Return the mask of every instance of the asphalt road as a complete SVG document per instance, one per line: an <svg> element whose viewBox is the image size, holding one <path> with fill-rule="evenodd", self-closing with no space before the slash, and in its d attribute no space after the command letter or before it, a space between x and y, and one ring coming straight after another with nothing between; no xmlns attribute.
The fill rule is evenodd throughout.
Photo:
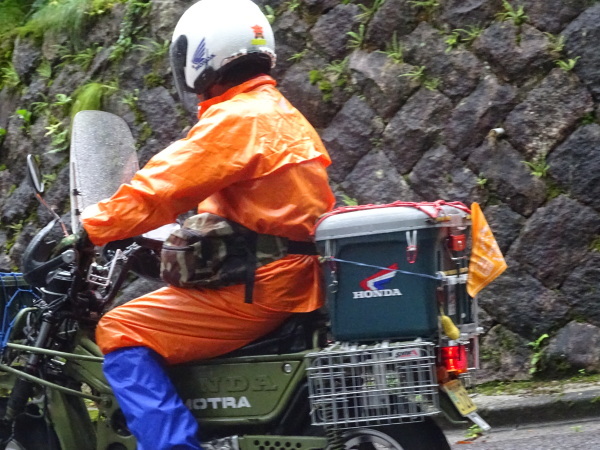
<svg viewBox="0 0 600 450"><path fill-rule="evenodd" d="M446 430L446 435L453 450L589 450L600 449L600 419L593 420L553 423L514 428L493 429L484 435L472 440L466 439L465 430Z"/></svg>

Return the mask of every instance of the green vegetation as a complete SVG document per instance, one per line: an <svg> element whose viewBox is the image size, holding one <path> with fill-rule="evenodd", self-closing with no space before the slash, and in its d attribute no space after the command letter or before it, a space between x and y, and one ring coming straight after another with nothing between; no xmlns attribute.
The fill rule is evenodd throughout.
<svg viewBox="0 0 600 450"><path fill-rule="evenodd" d="M324 67L322 70L311 70L309 73L309 80L311 84L316 85L323 94L323 101L330 101L333 96L333 92L335 88L344 88L348 82L348 67L349 59L345 58L344 60L337 60Z"/></svg>
<svg viewBox="0 0 600 450"><path fill-rule="evenodd" d="M19 117L22 121L21 129L27 132L29 131L30 126L32 122L32 114L29 110L25 109L19 109L15 112L15 116Z"/></svg>
<svg viewBox="0 0 600 450"><path fill-rule="evenodd" d="M469 427L465 432L465 438L470 439L474 439L482 435L483 435L483 431L480 426L479 426L475 424Z"/></svg>
<svg viewBox="0 0 600 450"><path fill-rule="evenodd" d="M365 5L361 3L357 5L363 11L355 17L362 23L368 23L379 9L385 2L385 0L375 0L370 7Z"/></svg>
<svg viewBox="0 0 600 450"><path fill-rule="evenodd" d="M482 28L473 26L470 26L464 29L454 29L448 36L445 40L445 42L448 46L445 52L448 52L458 47L459 44L463 44L468 45L484 32Z"/></svg>
<svg viewBox="0 0 600 450"><path fill-rule="evenodd" d="M276 15L274 10L271 6L267 5L264 5L264 10L263 12L268 21L271 25L273 24L276 18Z"/></svg>
<svg viewBox="0 0 600 450"><path fill-rule="evenodd" d="M551 167L547 164L545 155L538 155L531 161L522 161L530 170L532 175L540 178L544 178L547 174L548 169Z"/></svg>
<svg viewBox="0 0 600 450"><path fill-rule="evenodd" d="M589 373L583 369L575 372L568 376L559 376L552 379L546 379L538 377L532 380L518 381L494 381L480 384L475 387L475 391L485 395L522 394L530 394L535 393L544 394L561 393L570 383L588 383L591 385L600 382L600 373ZM600 397L591 401L594 403L600 402Z"/></svg>
<svg viewBox="0 0 600 450"><path fill-rule="evenodd" d="M111 10L116 4L120 3L124 3L128 0L92 0L90 7L87 14L91 16L95 16L104 14Z"/></svg>
<svg viewBox="0 0 600 450"><path fill-rule="evenodd" d="M136 89L132 92L127 93L121 100L121 103L125 104L131 109L135 116L135 120L137 124L144 123L144 117L142 112L138 105L139 97L139 89Z"/></svg>
<svg viewBox="0 0 600 450"><path fill-rule="evenodd" d="M347 194L343 193L341 195L342 199L342 203L343 202L345 206L356 206L359 204L358 203L357 199L350 197Z"/></svg>
<svg viewBox="0 0 600 450"><path fill-rule="evenodd" d="M17 87L21 82L20 78L12 62L10 62L0 69L0 87L4 87L13 88Z"/></svg>
<svg viewBox="0 0 600 450"><path fill-rule="evenodd" d="M449 52L454 49L457 48L460 43L460 33L456 30L455 30L445 39L445 43L447 44L446 52Z"/></svg>
<svg viewBox="0 0 600 450"><path fill-rule="evenodd" d="M535 374L539 369L538 364L540 360L542 352L542 345L545 340L549 338L548 334L544 333L538 338L534 341L527 343L533 350L533 354L530 363L531 366L529 370L529 374Z"/></svg>
<svg viewBox="0 0 600 450"><path fill-rule="evenodd" d="M40 64L36 70L36 73L43 79L47 80L48 83L50 83L52 78L53 70L52 72L52 67L49 61L44 59Z"/></svg>
<svg viewBox="0 0 600 450"><path fill-rule="evenodd" d="M168 61L168 54L170 46L170 41L166 40L160 42L147 38L140 39L146 44L137 44L132 47L135 49L140 50L144 55L140 62L144 63L148 62L152 64L153 71L144 76L144 85L149 88L160 86L164 84L164 78L160 73L161 64Z"/></svg>
<svg viewBox="0 0 600 450"><path fill-rule="evenodd" d="M5 87L14 88L20 84L20 80L11 62L12 56L14 39L17 35L16 30L25 20L27 13L31 7L32 0L2 0L0 3L0 90Z"/></svg>
<svg viewBox="0 0 600 450"><path fill-rule="evenodd" d="M66 33L69 37L69 52L73 54L81 45L81 37L92 16L100 15L110 10L115 4L127 2L128 0L2 0L0 4L0 90L4 87L15 88L20 85L20 81L11 63L14 39L18 36L27 36L37 39L41 39L45 33ZM85 69L89 66L98 49L89 49L66 58L67 62L73 59ZM37 72L45 79L50 80L52 75L52 68L49 62L43 61ZM133 5L140 2L129 0Z"/></svg>
<svg viewBox="0 0 600 450"><path fill-rule="evenodd" d="M31 7L33 0L3 0L0 4L0 36L4 35L13 31L17 27L23 23Z"/></svg>
<svg viewBox="0 0 600 450"><path fill-rule="evenodd" d="M52 102L48 101L46 97L42 96L44 100L31 103L31 105L34 115L38 116L56 114L64 114L65 108L66 105L71 103L71 98L64 94L56 94L55 98L57 102Z"/></svg>
<svg viewBox="0 0 600 450"><path fill-rule="evenodd" d="M5 244L5 251L8 253L15 244L18 236L24 228L24 220L6 225L5 228L9 231L10 235ZM13 185L8 191L6 195L9 196L16 190L16 185Z"/></svg>
<svg viewBox="0 0 600 450"><path fill-rule="evenodd" d="M417 81L421 84L426 78L425 71L426 67L424 66L418 66L413 70L404 74L400 75L400 76L409 78L412 80Z"/></svg>
<svg viewBox="0 0 600 450"><path fill-rule="evenodd" d="M30 2L30 8L27 15L28 19L18 30L18 33L23 36L33 36L37 38L41 38L45 32L67 32L75 49L78 45L83 31L89 18L103 14L110 10L116 4L125 2L128 0L51 0L49 1L40 1Z"/></svg>
<svg viewBox="0 0 600 450"><path fill-rule="evenodd" d="M418 66L413 70L399 76L403 77L407 77L414 81L420 83L424 87L429 90L436 90L440 84L440 80L437 78L432 78L427 76L425 72L426 66Z"/></svg>
<svg viewBox="0 0 600 450"><path fill-rule="evenodd" d="M121 25L119 37L117 41L112 47L111 52L108 59L113 62L120 61L127 52L134 48L134 40L144 26L140 19L146 15L149 11L150 4L149 0L144 1L130 0L127 2L128 8Z"/></svg>
<svg viewBox="0 0 600 450"><path fill-rule="evenodd" d="M437 90L441 82L442 81L438 78L426 78L423 83L423 87L431 91L433 91Z"/></svg>
<svg viewBox="0 0 600 450"><path fill-rule="evenodd" d="M378 51L385 54L396 63L400 64L403 63L403 54L404 50L401 44L399 43L396 32L394 32L392 38L391 42L386 45L386 51Z"/></svg>
<svg viewBox="0 0 600 450"><path fill-rule="evenodd" d="M563 70L567 72L572 71L575 66L577 62L580 57L578 55L578 57L566 60L567 61L561 60L559 60L555 61L556 65Z"/></svg>
<svg viewBox="0 0 600 450"><path fill-rule="evenodd" d="M547 196L548 200L551 200L558 197L559 196L567 193L562 187L552 180L550 179L546 179L547 192Z"/></svg>
<svg viewBox="0 0 600 450"><path fill-rule="evenodd" d="M148 88L152 88L156 87L161 86L164 84L165 80L162 76L155 72L151 72L147 74L143 77L144 82L144 86Z"/></svg>
<svg viewBox="0 0 600 450"><path fill-rule="evenodd" d="M69 145L69 130L65 127L61 121L54 116L50 116L50 124L44 128L47 130L45 136L51 136L51 141L52 149L47 152L49 153L55 153L63 151L67 149Z"/></svg>
<svg viewBox="0 0 600 450"><path fill-rule="evenodd" d="M74 117L77 112L84 110L100 110L102 105L102 100L104 96L117 90L116 86L97 82L90 82L77 89L74 93L74 101L70 113L71 117Z"/></svg>
<svg viewBox="0 0 600 450"><path fill-rule="evenodd" d="M563 52L565 44L565 36L561 35L557 36L551 33L546 32L545 34L549 41L548 49L552 54L559 55Z"/></svg>
<svg viewBox="0 0 600 450"><path fill-rule="evenodd" d="M600 252L600 235L596 235L595 239L593 241L590 246L590 250L594 252Z"/></svg>
<svg viewBox="0 0 600 450"><path fill-rule="evenodd" d="M524 13L524 8L521 4L516 10L507 0L502 0L504 11L497 14L497 17L502 21L512 21L514 25L519 26L526 22L530 18Z"/></svg>
<svg viewBox="0 0 600 450"><path fill-rule="evenodd" d="M125 37L118 40L112 47L112 49L108 59L112 62L116 62L121 61L126 53L130 51L133 47L133 42L131 37Z"/></svg>
<svg viewBox="0 0 600 450"><path fill-rule="evenodd" d="M477 178L476 182L479 188L484 189L488 182L488 179L484 177L485 176L481 173Z"/></svg>
<svg viewBox="0 0 600 450"><path fill-rule="evenodd" d="M483 31L482 27L473 26L469 26L464 29L455 30L461 33L461 41L466 44L472 43L475 39L481 35Z"/></svg>
<svg viewBox="0 0 600 450"><path fill-rule="evenodd" d="M59 93L55 95L54 101L49 101L44 96L42 101L32 102L33 116L42 116L46 117L47 123L45 136L51 137L51 141L52 149L47 153L54 153L66 150L69 144L69 130L63 122L63 118L67 115L73 101L72 97L66 94Z"/></svg>
<svg viewBox="0 0 600 450"><path fill-rule="evenodd" d="M346 34L350 37L348 43L348 48L353 49L359 49L363 47L365 39L366 29L364 24L360 24L357 32L351 31Z"/></svg>
<svg viewBox="0 0 600 450"><path fill-rule="evenodd" d="M65 32L69 34L73 44L75 44L80 41L81 31L83 30L90 2L85 0L54 0L41 5L37 11L35 7L41 2L34 3L33 13L25 24L19 28L19 34L23 36L29 35L38 38L42 38L43 34L47 32Z"/></svg>
<svg viewBox="0 0 600 450"><path fill-rule="evenodd" d="M580 124L583 125L588 125L596 122L596 116L594 110L583 115L580 120Z"/></svg>
<svg viewBox="0 0 600 450"><path fill-rule="evenodd" d="M305 57L308 52L308 49L304 49L302 52L296 53L288 58L288 61L291 61L295 62L299 61Z"/></svg>
<svg viewBox="0 0 600 450"><path fill-rule="evenodd" d="M299 9L302 3L301 0L291 0L289 1L284 3L288 10L293 11L295 11Z"/></svg>
<svg viewBox="0 0 600 450"><path fill-rule="evenodd" d="M148 62L155 64L165 60L168 54L170 45L170 41L165 39L162 43L148 38L142 38L141 40L147 44L137 44L132 47L139 50L140 50L145 54L141 62L143 63Z"/></svg>
<svg viewBox="0 0 600 450"><path fill-rule="evenodd" d="M85 71L87 71L98 53L104 47L98 46L94 46L83 50L75 54L63 54L61 57L61 65L72 63L77 65Z"/></svg>
<svg viewBox="0 0 600 450"><path fill-rule="evenodd" d="M43 181L45 185L49 186L50 185L55 181L57 180L58 176L58 174L56 173L44 173L42 176L42 181Z"/></svg>
<svg viewBox="0 0 600 450"><path fill-rule="evenodd" d="M412 6L416 7L420 7L424 9L427 13L430 13L434 10L440 6L440 4L438 0L409 0L409 2Z"/></svg>
<svg viewBox="0 0 600 450"><path fill-rule="evenodd" d="M426 8L437 7L439 6L439 2L436 0L410 0L409 3L416 7L422 7Z"/></svg>

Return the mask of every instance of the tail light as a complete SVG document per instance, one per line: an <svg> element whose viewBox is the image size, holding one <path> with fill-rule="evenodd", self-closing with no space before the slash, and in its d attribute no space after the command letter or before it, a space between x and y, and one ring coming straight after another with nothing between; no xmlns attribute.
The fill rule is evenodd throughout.
<svg viewBox="0 0 600 450"><path fill-rule="evenodd" d="M468 361L466 347L463 345L441 347L440 350L441 362L448 372L459 374L467 372L469 364Z"/></svg>

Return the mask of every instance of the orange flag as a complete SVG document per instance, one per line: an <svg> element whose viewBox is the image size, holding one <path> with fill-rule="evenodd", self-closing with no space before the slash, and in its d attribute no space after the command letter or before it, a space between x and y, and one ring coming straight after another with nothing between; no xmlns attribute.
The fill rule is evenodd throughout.
<svg viewBox="0 0 600 450"><path fill-rule="evenodd" d="M486 286L501 274L508 267L489 226L478 203L473 203L471 207L472 235L472 249L469 267L467 283L467 291L470 296L474 297Z"/></svg>

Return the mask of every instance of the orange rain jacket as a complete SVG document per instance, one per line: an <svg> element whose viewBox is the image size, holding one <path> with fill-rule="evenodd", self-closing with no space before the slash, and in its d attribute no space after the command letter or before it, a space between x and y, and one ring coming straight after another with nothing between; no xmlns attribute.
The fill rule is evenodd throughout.
<svg viewBox="0 0 600 450"><path fill-rule="evenodd" d="M83 225L93 243L97 245L141 234L175 221L178 215L196 207L199 212L210 212L239 223L257 232L281 236L300 241L309 241L312 228L318 217L332 208L334 203L325 168L330 164L330 159L316 132L308 122L277 90L271 77L263 75L232 88L223 94L200 104L199 121L184 139L174 143L151 159L134 177L130 184L122 185L111 198L85 209L81 216ZM319 266L316 256L291 255L257 269L253 306L267 312L309 312L322 306L323 300ZM108 313L100 322L97 332L98 343L105 353L124 346L149 345L172 362L212 356L245 344L270 330L255 331L240 337L239 342L203 354L175 355L166 348L175 341L172 337L157 338L156 322L151 336L142 329L131 330L134 321L143 322L152 314L146 311L138 318L135 300ZM234 305L232 315L252 314L252 308L240 313L244 300L243 286L231 286L216 290L183 290L168 286L153 298L152 293L143 297L143 301L189 297L205 304L196 314L198 321L202 315L229 315L221 311L227 304ZM190 323L185 338L197 327L215 328L214 320L204 319L205 323ZM160 315L171 328L184 317L168 317L162 308ZM217 300L222 303L219 312L202 310L216 304ZM212 337L228 339L229 329L220 336L218 332ZM175 334L175 330L166 328L165 332Z"/></svg>

